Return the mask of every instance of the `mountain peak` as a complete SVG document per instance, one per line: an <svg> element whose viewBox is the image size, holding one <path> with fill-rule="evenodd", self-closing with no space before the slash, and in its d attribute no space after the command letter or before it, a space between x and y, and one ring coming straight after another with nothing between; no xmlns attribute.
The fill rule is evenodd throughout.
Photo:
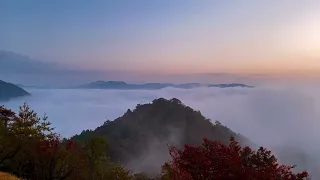
<svg viewBox="0 0 320 180"><path fill-rule="evenodd" d="M169 158L167 146L169 144L179 146L186 144L200 144L204 137L213 140L218 140L224 143L229 143L229 138L233 136L242 143L247 140L243 137L235 133L226 127L220 124L214 124L208 119L203 116L200 111L193 110L192 108L182 103L179 99L175 98L169 100L164 98L154 99L151 103L143 104L138 104L133 111L129 110L122 116L101 126L89 133L84 133L74 137L75 140L84 140L94 136L101 136L107 139L110 146L109 153L112 160L121 162L132 168L136 171L154 172L159 170L161 165ZM151 166L157 164L158 167Z"/></svg>

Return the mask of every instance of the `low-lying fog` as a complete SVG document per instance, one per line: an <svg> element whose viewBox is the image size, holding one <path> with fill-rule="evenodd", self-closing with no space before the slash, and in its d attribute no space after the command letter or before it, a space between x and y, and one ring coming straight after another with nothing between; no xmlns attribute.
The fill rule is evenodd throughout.
<svg viewBox="0 0 320 180"><path fill-rule="evenodd" d="M202 112L205 116L213 120L218 120L233 130L246 136L254 142L268 147L287 146L295 146L303 149L310 154L317 152L320 148L318 141L320 133L318 129L320 122L319 120L320 104L320 87L306 88L264 88L263 87L250 89L244 88L230 88L226 89L214 88L179 89L169 88L158 90L92 90L70 89L27 89L33 96L14 100L5 103L6 107L16 109L25 101L41 115L46 113L56 130L64 136L71 136L84 130L94 128L102 124L108 119L112 120L122 115L128 108L132 109L139 103L147 103L158 97L171 98L175 97L183 101L187 105Z"/></svg>

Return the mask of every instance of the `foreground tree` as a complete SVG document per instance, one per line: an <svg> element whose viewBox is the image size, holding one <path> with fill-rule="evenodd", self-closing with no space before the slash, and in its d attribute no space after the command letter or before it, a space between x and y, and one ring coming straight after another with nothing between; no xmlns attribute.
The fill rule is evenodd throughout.
<svg viewBox="0 0 320 180"><path fill-rule="evenodd" d="M124 180L130 178L129 171L116 164L112 163L106 155L106 151L107 145L103 138L95 137L89 139L83 143L61 138L60 136L53 132L53 128L51 128L46 116L42 118L38 117L37 113L30 109L28 105L26 104L20 107L18 114L0 105L0 171L8 172L24 179L68 180L97 179L97 180L112 179L119 179Z"/></svg>
<svg viewBox="0 0 320 180"><path fill-rule="evenodd" d="M23 104L20 108L18 114L17 114L10 110L0 106L0 168L9 160L11 160L17 156L21 151L25 151L30 146L31 142L38 141L43 141L47 139L51 134L52 128L50 128L50 123L46 121L48 117L39 118L37 114L32 110L31 110L27 104Z"/></svg>
<svg viewBox="0 0 320 180"><path fill-rule="evenodd" d="M255 151L248 147L243 148L231 137L229 145L224 145L217 141L212 141L204 139L201 146L195 146L185 145L183 149L179 149L175 147L170 147L169 151L172 158L172 160L163 166L163 179L182 180L209 180L213 179L218 180L235 180L233 179L242 180L303 180L308 178L308 172L294 173L292 171L295 166L278 165L276 157L271 154L271 152L262 147Z"/></svg>

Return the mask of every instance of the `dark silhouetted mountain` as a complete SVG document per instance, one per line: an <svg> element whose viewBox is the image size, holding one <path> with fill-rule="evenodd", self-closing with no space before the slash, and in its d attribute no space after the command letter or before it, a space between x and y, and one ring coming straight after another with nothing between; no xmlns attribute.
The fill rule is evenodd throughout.
<svg viewBox="0 0 320 180"><path fill-rule="evenodd" d="M210 85L208 85L208 87L212 87L227 88L232 88L236 87L247 88L254 88L254 86L250 86L243 84L231 83L233 84L218 84L214 85L216 84Z"/></svg>
<svg viewBox="0 0 320 180"><path fill-rule="evenodd" d="M28 92L21 88L11 83L5 82L0 80L0 101L7 101L14 98L30 95Z"/></svg>
<svg viewBox="0 0 320 180"><path fill-rule="evenodd" d="M78 86L75 88L92 89L115 89L130 90L138 89L153 90L162 89L168 87L180 88L184 89L188 89L205 86L210 87L226 88L239 87L247 87L245 88L253 87L243 84L225 84L207 85L203 85L199 83L186 83L182 84L162 83L155 83L135 84L131 84L121 81L98 81L87 84Z"/></svg>
<svg viewBox="0 0 320 180"><path fill-rule="evenodd" d="M203 86L199 83L185 83L183 84L173 85L173 87L178 88L189 89Z"/></svg>
<svg viewBox="0 0 320 180"><path fill-rule="evenodd" d="M231 136L244 143L249 143L249 140L217 122L213 123L199 112L185 105L179 100L175 98L170 100L161 99L155 99L152 103L146 104L138 104L133 111L129 110L122 116L112 121L106 121L104 124L93 131L90 130L84 131L79 135L73 137L75 140L82 141L94 136L100 136L107 139L109 146L109 155L113 161L119 161L138 171L144 171L151 172L156 171L157 167L153 167L155 164L160 166L169 158L167 145L171 144L177 146L182 146L185 144L200 144L203 138L207 138L213 140L218 140L224 143L228 143Z"/></svg>

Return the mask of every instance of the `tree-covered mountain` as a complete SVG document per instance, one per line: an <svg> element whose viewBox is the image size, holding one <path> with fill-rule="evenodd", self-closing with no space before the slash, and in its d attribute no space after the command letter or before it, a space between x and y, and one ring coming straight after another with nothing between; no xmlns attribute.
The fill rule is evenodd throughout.
<svg viewBox="0 0 320 180"><path fill-rule="evenodd" d="M55 132L46 116L40 118L27 104L23 104L17 113L0 105L0 177L5 172L6 177L9 173L21 179L70 180L109 180L113 179L124 180L180 180L203 179L241 179L268 180L272 179L291 180L307 180L308 172L304 171L294 173L291 165L281 165L273 154L265 148L261 147L257 150L253 150L249 147L240 146L239 141L244 143L249 141L245 138L217 122L213 124L199 113L184 105L177 99L166 100L161 98L154 100L151 104L138 105L134 111L129 110L121 117L112 122L108 121L102 126L93 131L85 131L80 136L76 136L71 139L63 139ZM113 161L123 159L121 164ZM226 140L231 136L230 141ZM108 145L105 140L109 140ZM134 173L138 171L143 173Z"/></svg>
<svg viewBox="0 0 320 180"><path fill-rule="evenodd" d="M213 140L217 140L226 144L229 142L229 138L233 136L239 141L243 143L249 143L248 139L232 131L218 122L213 123L199 112L183 104L179 99L174 99L168 100L162 98L154 100L152 103L139 105L139 103L133 111L129 110L122 116L112 121L106 121L104 124L93 131L84 131L79 135L74 136L74 140L83 141L95 136L100 136L105 138L109 144L109 151L108 153L113 161L118 161L137 171L150 172L155 173L159 170L161 165L169 158L168 149L168 145L174 145L180 147L186 144L200 144L204 137Z"/></svg>
<svg viewBox="0 0 320 180"><path fill-rule="evenodd" d="M121 81L95 81L97 82L93 82L83 85L78 86L75 88L94 89L120 89L125 90L136 89L155 90L164 88L169 87L188 89L199 87L211 87L226 88L239 87L246 88L250 88L254 86L250 86L243 84L239 84L235 83L231 84L217 84L203 85L199 83L185 83L181 84L165 83L152 83L136 84L132 84Z"/></svg>
<svg viewBox="0 0 320 180"><path fill-rule="evenodd" d="M19 97L24 96L31 95L28 92L14 84L2 81L1 79L0 81L0 101L5 101L10 100L10 99Z"/></svg>

